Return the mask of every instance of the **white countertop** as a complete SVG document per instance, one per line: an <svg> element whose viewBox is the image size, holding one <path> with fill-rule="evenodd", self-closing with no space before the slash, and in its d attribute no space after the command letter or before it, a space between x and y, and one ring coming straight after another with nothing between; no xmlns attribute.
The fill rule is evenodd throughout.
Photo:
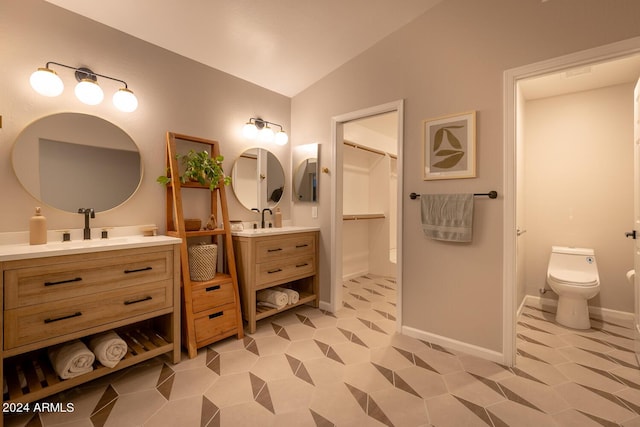
<svg viewBox="0 0 640 427"><path fill-rule="evenodd" d="M260 237L272 235L276 235L289 234L313 231L319 231L321 227L309 226L284 226L276 229L275 227L269 228L245 229L241 231L232 231L232 236L251 237Z"/></svg>
<svg viewBox="0 0 640 427"><path fill-rule="evenodd" d="M80 240L75 240L67 242L56 241L40 245L31 245L28 243L20 243L0 245L0 262L6 261L76 254L106 251L112 250L156 246L170 244L177 244L181 243L181 239L167 236L152 236L132 235L102 239Z"/></svg>

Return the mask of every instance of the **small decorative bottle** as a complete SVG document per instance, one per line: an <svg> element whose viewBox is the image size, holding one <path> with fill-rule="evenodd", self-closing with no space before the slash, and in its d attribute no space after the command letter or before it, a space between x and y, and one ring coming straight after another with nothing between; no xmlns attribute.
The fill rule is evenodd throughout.
<svg viewBox="0 0 640 427"><path fill-rule="evenodd" d="M41 213L41 208L37 206L35 210L35 214L30 220L30 245L38 245L47 243L47 231L46 218Z"/></svg>
<svg viewBox="0 0 640 427"><path fill-rule="evenodd" d="M279 207L278 206L275 210L274 219L274 227L279 228L283 227L282 226L282 215L281 211Z"/></svg>

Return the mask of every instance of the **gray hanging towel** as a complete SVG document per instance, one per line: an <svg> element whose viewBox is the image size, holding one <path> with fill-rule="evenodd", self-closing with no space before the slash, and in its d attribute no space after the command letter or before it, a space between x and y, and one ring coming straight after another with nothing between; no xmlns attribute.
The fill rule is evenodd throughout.
<svg viewBox="0 0 640 427"><path fill-rule="evenodd" d="M438 240L457 242L472 242L472 236L473 212L474 199L473 194L423 194L420 196L421 202L421 215L423 230L426 236Z"/></svg>

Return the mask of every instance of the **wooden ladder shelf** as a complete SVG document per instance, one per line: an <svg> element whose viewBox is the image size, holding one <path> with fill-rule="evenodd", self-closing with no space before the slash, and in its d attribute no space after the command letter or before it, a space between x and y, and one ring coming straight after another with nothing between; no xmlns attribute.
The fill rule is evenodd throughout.
<svg viewBox="0 0 640 427"><path fill-rule="evenodd" d="M182 242L180 252L181 266L182 314L183 343L187 350L190 358L195 357L198 349L235 334L239 340L244 337L238 288L238 280L231 233L225 187L222 179L213 191L198 183L180 183L180 163L176 156L180 145L201 147L214 158L220 155L219 142L171 132L167 132L167 171L172 181L167 185L166 202L167 235L181 238ZM210 198L210 212L223 227L211 230L186 231L182 191L205 191ZM189 247L194 241L218 244L218 260L222 256L223 271L218 271L212 280L200 282L191 280L189 268Z"/></svg>

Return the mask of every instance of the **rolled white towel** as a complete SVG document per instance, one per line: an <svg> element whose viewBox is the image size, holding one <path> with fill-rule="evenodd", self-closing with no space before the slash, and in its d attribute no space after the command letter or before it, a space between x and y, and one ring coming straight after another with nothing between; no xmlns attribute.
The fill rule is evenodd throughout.
<svg viewBox="0 0 640 427"><path fill-rule="evenodd" d="M116 332L110 331L102 334L97 335L90 339L89 343L89 347L101 364L107 367L111 368L115 367L122 358L126 355L128 348L126 342L119 337Z"/></svg>
<svg viewBox="0 0 640 427"><path fill-rule="evenodd" d="M263 302L272 304L274 308L281 308L287 305L289 299L287 295L283 292L278 291L271 289L266 289L256 292L256 298L258 302Z"/></svg>
<svg viewBox="0 0 640 427"><path fill-rule="evenodd" d="M93 363L95 360L95 356L81 340L76 340L64 344L49 348L48 351L48 356L57 374L63 379L68 379L89 372L93 370Z"/></svg>
<svg viewBox="0 0 640 427"><path fill-rule="evenodd" d="M281 287L275 287L271 289L273 289L282 292L286 294L288 298L288 304L294 304L298 303L299 299L299 293L296 291L292 289Z"/></svg>

